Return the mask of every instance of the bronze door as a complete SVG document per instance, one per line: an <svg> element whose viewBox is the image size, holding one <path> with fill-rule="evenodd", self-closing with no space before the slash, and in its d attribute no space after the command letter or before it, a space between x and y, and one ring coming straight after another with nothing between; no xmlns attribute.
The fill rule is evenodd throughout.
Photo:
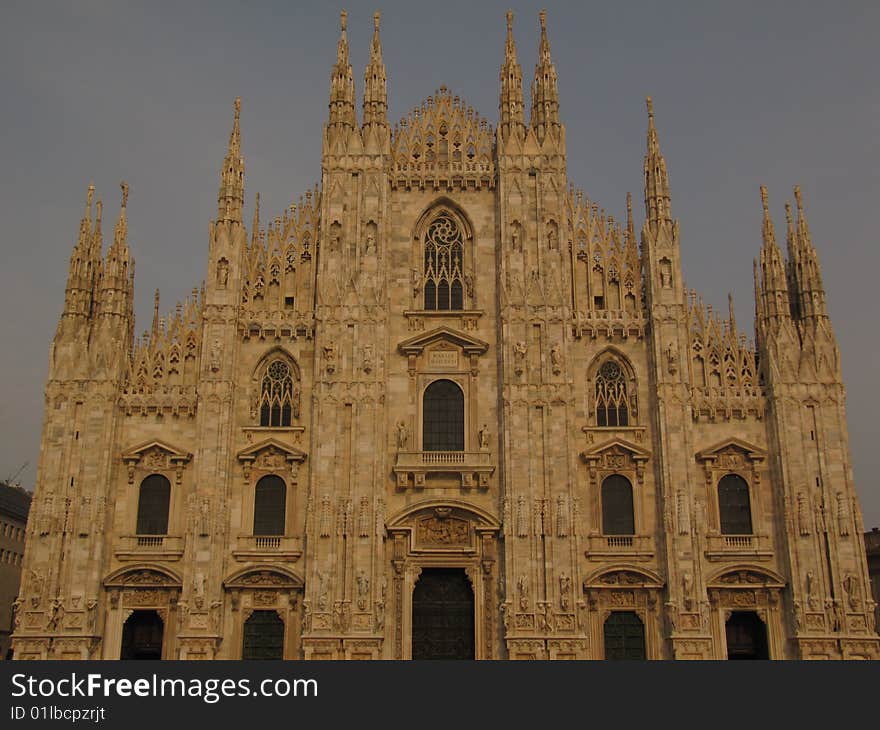
<svg viewBox="0 0 880 730"><path fill-rule="evenodd" d="M464 569L430 568L423 570L413 592L412 659L460 659L473 660L475 656L474 623L474 594Z"/></svg>
<svg viewBox="0 0 880 730"><path fill-rule="evenodd" d="M162 621L157 612L153 610L147 611L135 610L124 624L121 654L121 660L160 660L162 656L162 649L164 629Z"/></svg>
<svg viewBox="0 0 880 730"><path fill-rule="evenodd" d="M765 660L769 658L766 627L756 613L752 611L734 611L726 623L726 635L728 651L728 660Z"/></svg>

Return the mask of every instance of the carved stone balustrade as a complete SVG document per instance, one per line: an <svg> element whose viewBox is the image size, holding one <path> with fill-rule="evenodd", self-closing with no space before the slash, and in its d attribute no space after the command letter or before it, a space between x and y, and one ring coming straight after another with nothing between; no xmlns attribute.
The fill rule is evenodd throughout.
<svg viewBox="0 0 880 730"><path fill-rule="evenodd" d="M586 557L591 560L601 560L611 557L638 561L653 559L655 552L654 537L645 535L589 535L588 540L588 548L586 552Z"/></svg>
<svg viewBox="0 0 880 730"><path fill-rule="evenodd" d="M399 451L393 469L397 479L398 489L415 488L425 488L427 481L438 482L429 486L445 486L441 483L443 477L454 476L456 483L448 486L475 487L485 489L490 486L490 477L496 470L489 451L419 451L413 452Z"/></svg>
<svg viewBox="0 0 880 730"><path fill-rule="evenodd" d="M294 562L302 556L302 538L297 536L238 535L232 553L235 559L241 561L283 560Z"/></svg>
<svg viewBox="0 0 880 730"><path fill-rule="evenodd" d="M120 537L115 552L117 559L125 561L132 560L148 560L146 559L176 561L182 557L184 550L184 540L183 536L161 535L126 535Z"/></svg>
<svg viewBox="0 0 880 730"><path fill-rule="evenodd" d="M769 560L773 557L772 542L768 535L711 535L707 536L707 547L705 554L707 559L713 561L732 559L741 560Z"/></svg>

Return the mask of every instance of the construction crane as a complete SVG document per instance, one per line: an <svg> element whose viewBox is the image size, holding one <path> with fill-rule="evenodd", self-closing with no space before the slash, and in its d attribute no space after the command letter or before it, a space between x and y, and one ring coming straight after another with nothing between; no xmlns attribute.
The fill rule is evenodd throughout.
<svg viewBox="0 0 880 730"><path fill-rule="evenodd" d="M26 460L17 471L6 479L6 483L11 485L13 482L22 472L30 463Z"/></svg>

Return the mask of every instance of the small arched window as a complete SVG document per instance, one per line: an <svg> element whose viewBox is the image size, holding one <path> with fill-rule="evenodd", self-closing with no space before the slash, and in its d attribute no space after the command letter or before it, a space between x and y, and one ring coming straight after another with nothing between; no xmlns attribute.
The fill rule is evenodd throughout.
<svg viewBox="0 0 880 730"><path fill-rule="evenodd" d="M444 213L436 217L429 225L424 240L424 310L463 310L463 240L460 228L454 219L449 215Z"/></svg>
<svg viewBox="0 0 880 730"><path fill-rule="evenodd" d="M597 426L608 427L627 426L629 422L629 414L630 410L625 375L620 365L615 360L608 360L601 365L597 373L595 390Z"/></svg>
<svg viewBox="0 0 880 730"><path fill-rule="evenodd" d="M601 488L602 514L602 528L605 535L635 535L632 486L627 478L618 474L613 474L603 480Z"/></svg>
<svg viewBox="0 0 880 730"><path fill-rule="evenodd" d="M727 474L718 483L718 498L720 522L720 529L722 534L738 535L752 534L752 525L749 490L747 482L741 477L735 474Z"/></svg>
<svg viewBox="0 0 880 730"><path fill-rule="evenodd" d="M136 534L141 535L167 535L171 486L169 480L162 475L154 474L145 478L140 485L138 504Z"/></svg>
<svg viewBox="0 0 880 730"><path fill-rule="evenodd" d="M633 611L613 611L604 623L604 636L605 660L646 660L646 654L644 624L639 616Z"/></svg>
<svg viewBox="0 0 880 730"><path fill-rule="evenodd" d="M275 475L269 475L261 478L257 483L254 496L254 520L253 535L278 536L285 534L286 488L285 482L279 477Z"/></svg>
<svg viewBox="0 0 880 730"><path fill-rule="evenodd" d="M242 659L249 660L274 660L283 659L284 629L284 623L275 610L254 610L244 623Z"/></svg>
<svg viewBox="0 0 880 730"><path fill-rule="evenodd" d="M426 389L423 398L423 451L464 451L464 396L459 386L450 380L433 381Z"/></svg>
<svg viewBox="0 0 880 730"><path fill-rule="evenodd" d="M293 379L290 367L285 361L278 359L270 363L262 380L260 394L260 425L266 427L273 427L290 426L292 413L295 409Z"/></svg>

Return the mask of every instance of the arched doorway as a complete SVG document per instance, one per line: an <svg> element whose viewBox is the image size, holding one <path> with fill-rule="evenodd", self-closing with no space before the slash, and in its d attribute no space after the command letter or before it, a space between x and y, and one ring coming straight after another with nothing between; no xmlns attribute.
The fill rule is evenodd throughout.
<svg viewBox="0 0 880 730"><path fill-rule="evenodd" d="M244 624L242 659L249 660L278 660L283 659L284 639L284 622L275 610L254 610Z"/></svg>
<svg viewBox="0 0 880 730"><path fill-rule="evenodd" d="M413 591L412 640L412 659L475 659L474 592L463 568L424 568Z"/></svg>
<svg viewBox="0 0 880 730"><path fill-rule="evenodd" d="M646 651L644 624L636 612L632 611L613 611L604 623L604 644L606 660L646 660Z"/></svg>
<svg viewBox="0 0 880 730"><path fill-rule="evenodd" d="M160 660L162 656L164 626L161 618L156 610L134 610L125 622L123 629L122 647L120 658L124 660Z"/></svg>
<svg viewBox="0 0 880 730"><path fill-rule="evenodd" d="M730 617L726 622L727 656L728 660L769 660L767 633L765 624L754 611L733 611Z"/></svg>

